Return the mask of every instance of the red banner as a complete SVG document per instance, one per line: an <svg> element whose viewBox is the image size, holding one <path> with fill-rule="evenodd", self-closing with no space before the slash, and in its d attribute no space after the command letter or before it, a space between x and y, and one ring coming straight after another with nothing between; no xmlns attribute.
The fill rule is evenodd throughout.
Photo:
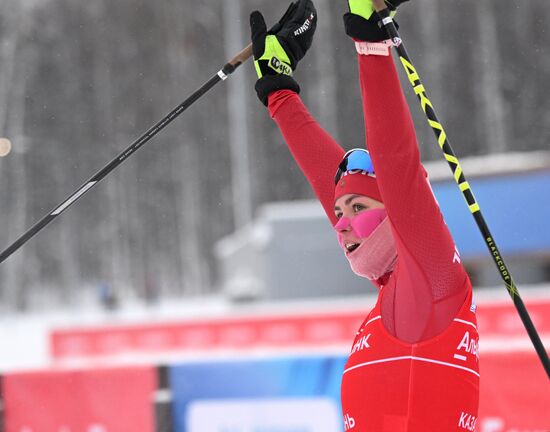
<svg viewBox="0 0 550 432"><path fill-rule="evenodd" d="M366 309L326 313L277 314L246 317L224 318L138 325L114 326L74 329L59 329L51 333L50 345L53 358L62 359L105 357L131 353L145 354L172 351L186 351L228 349L249 349L259 347L280 348L338 346L347 347L350 343L351 338L364 318ZM495 304L480 304L477 313L482 345L490 339L497 338L497 343L490 343L485 346L486 350L510 350L510 337L524 339L526 335L523 325L511 302L507 301ZM528 302L527 306L534 323L540 333L550 335L550 300Z"/></svg>
<svg viewBox="0 0 550 432"><path fill-rule="evenodd" d="M156 386L155 368L150 367L123 368L76 371L51 371L7 374L4 378L4 388L5 432L154 432L154 421L153 396Z"/></svg>
<svg viewBox="0 0 550 432"><path fill-rule="evenodd" d="M526 352L495 353L483 354L480 359L481 377L480 410L480 420L478 430L482 432L550 432L550 384L539 359L533 350Z"/></svg>
<svg viewBox="0 0 550 432"><path fill-rule="evenodd" d="M155 353L171 351L184 351L226 349L249 349L257 347L286 348L310 346L350 345L350 335L354 334L364 317L364 312L326 313L248 317L188 321L170 324L155 324L63 330L55 330L51 335L51 346L52 356L56 359L102 357L130 353Z"/></svg>
<svg viewBox="0 0 550 432"><path fill-rule="evenodd" d="M364 311L353 310L328 313L277 314L247 317L186 321L176 323L59 330L50 335L53 356L58 360L112 358L122 354L152 354L172 351L189 352L230 349L247 350L258 348L320 348L330 346L340 347L343 354L349 347L350 338L364 318ZM481 378L480 413L476 429L480 432L550 432L550 385L521 321L512 303L508 300L498 303L480 303L477 311L480 336L480 358ZM530 315L546 346L550 344L550 300L525 301Z"/></svg>

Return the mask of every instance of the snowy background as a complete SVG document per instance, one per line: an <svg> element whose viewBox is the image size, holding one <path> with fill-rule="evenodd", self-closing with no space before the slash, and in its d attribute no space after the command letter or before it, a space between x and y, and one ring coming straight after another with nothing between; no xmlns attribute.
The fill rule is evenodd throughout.
<svg viewBox="0 0 550 432"><path fill-rule="evenodd" d="M178 332L165 323L211 330L218 320L233 318L245 333L255 331L249 317L294 316L298 330L303 317L335 311L345 318L351 310L363 314L374 302L374 291L352 275L307 184L253 88L256 77L250 60L225 82L219 84L84 197L0 265L0 430L21 432L34 430L13 421L18 410L24 422L35 415L37 424L59 414L50 430L38 425L37 430L138 431L97 417L106 404L115 422L139 412L148 419L134 418L143 431L152 431L154 411L157 431L169 430L171 392L188 391L157 377L168 363L176 372L184 361L185 380L197 380L197 395L202 390L201 374L185 370L187 361L248 358L245 352L167 351L160 345ZM249 42L248 13L262 9L268 23L278 20L288 1L246 0L1 0L0 5L0 251L4 249L206 81ZM550 244L548 238L550 167L549 0L412 0L399 11L400 32L454 148L473 184L493 181L486 209L523 297L528 300L547 347L549 342ZM486 385L481 398L496 405L483 408L483 432L534 431L549 421L545 407L550 396L539 364L488 254L469 253L464 258L486 315ZM346 10L346 1L314 0L320 16L313 46L295 73L304 100L319 122L347 149L363 145L364 134L354 46L344 33L341 16ZM79 358L82 352L54 352L55 333L77 340L91 328L108 339L122 328L131 333L134 325L157 349L116 346L106 358ZM401 77L415 122L423 157L434 182L457 193L435 140L405 77ZM147 365L142 393L134 395L146 408L118 409L117 403L133 393L124 386L136 382L124 375L135 364ZM98 378L106 365L121 365L120 396ZM537 183L518 197L498 187L499 176L517 189L520 179ZM459 232L473 222L464 205L464 219L451 205L444 204ZM347 336L335 347L323 347L320 354L346 356ZM312 354L311 346L293 347L298 363ZM333 369L334 408L338 409L339 370ZM89 428L65 420L74 412L81 413ZM63 386L86 381L79 398ZM42 368L47 379L40 385L41 376L18 371ZM267 358L273 354L260 339L260 357ZM287 397L303 387L289 379Z"/></svg>
<svg viewBox="0 0 550 432"><path fill-rule="evenodd" d="M0 159L0 243L2 249L61 201L202 84L248 42L248 12L259 7L271 23L286 9L286 2L219 0L108 1L32 0L3 0L0 4L0 135L12 140L12 153ZM213 254L214 242L250 221L263 203L312 197L311 191L291 159L278 132L253 92L254 74L250 61L227 82L220 84L75 205L9 259L0 268L0 296L3 309L29 310L46 304L70 306L111 291L118 299L196 296L217 291L220 284ZM402 34L458 156L487 155L504 152L548 149L550 97L547 83L550 9L545 0L444 1L416 0L405 6L400 14ZM319 24L313 46L296 73L305 101L323 126L346 148L362 145L363 131L353 46L343 32L341 17L346 7L344 1L317 0ZM406 88L414 115L425 161L442 158L410 88Z"/></svg>

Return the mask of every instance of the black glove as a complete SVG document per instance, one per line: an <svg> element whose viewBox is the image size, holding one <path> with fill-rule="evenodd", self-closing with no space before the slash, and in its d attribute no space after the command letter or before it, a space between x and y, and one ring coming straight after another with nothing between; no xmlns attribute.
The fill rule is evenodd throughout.
<svg viewBox="0 0 550 432"><path fill-rule="evenodd" d="M317 22L317 12L311 0L299 0L293 3L278 23L268 32L263 15L258 11L254 11L250 16L251 35L253 46L254 64L259 79L256 84L256 90L261 101L267 105L267 96L275 90L288 89L299 92L299 86L291 76L297 65L311 46Z"/></svg>
<svg viewBox="0 0 550 432"><path fill-rule="evenodd" d="M348 0L349 12L344 15L344 22L346 33L351 37L358 40L376 42L388 39L388 35L385 29L381 27L381 23L377 13L376 14L371 0ZM391 16L395 15L397 8L400 4L410 0L385 0L386 5L391 12ZM398 28L397 22L395 23Z"/></svg>

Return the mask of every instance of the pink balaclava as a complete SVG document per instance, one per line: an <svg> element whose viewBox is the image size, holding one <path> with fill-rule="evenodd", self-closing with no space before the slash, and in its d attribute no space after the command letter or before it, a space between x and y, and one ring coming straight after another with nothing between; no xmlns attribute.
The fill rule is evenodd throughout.
<svg viewBox="0 0 550 432"><path fill-rule="evenodd" d="M342 232L351 229L357 238L363 239L360 246L352 252L346 255L352 269L357 274L370 280L377 280L394 269L397 259L397 253L394 238L391 229L391 225L384 209L377 208L363 212L352 218L342 217L334 227L337 233L339 243L343 250L346 251L343 241ZM374 175L361 171L347 171L335 186L335 201L342 196L348 194L364 195L382 202L382 198Z"/></svg>

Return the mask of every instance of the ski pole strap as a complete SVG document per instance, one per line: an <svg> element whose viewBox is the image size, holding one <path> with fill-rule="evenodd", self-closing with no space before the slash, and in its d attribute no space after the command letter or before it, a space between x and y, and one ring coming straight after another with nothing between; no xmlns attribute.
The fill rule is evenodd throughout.
<svg viewBox="0 0 550 432"><path fill-rule="evenodd" d="M355 45L357 53L361 55L365 55L390 56L390 50L394 43L390 40L386 40L379 42L359 41L355 41Z"/></svg>

